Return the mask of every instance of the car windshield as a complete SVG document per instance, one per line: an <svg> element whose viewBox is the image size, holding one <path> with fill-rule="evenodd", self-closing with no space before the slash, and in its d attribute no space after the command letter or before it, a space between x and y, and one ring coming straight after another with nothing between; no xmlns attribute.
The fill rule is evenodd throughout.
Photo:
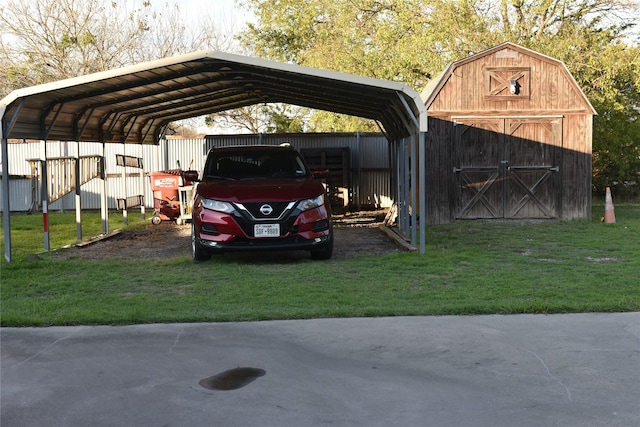
<svg viewBox="0 0 640 427"><path fill-rule="evenodd" d="M241 150L219 150L218 152L214 151L208 160L205 169L205 177L210 178L237 179L293 178L305 177L308 173L302 159L296 152L287 150L257 150L253 151Z"/></svg>

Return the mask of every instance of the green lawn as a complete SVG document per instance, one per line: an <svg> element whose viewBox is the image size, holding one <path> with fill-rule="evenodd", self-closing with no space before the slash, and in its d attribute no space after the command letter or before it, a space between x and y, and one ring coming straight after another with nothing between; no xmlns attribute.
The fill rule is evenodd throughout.
<svg viewBox="0 0 640 427"><path fill-rule="evenodd" d="M11 215L14 262L1 264L1 326L24 326L234 321L331 317L512 313L614 312L640 310L640 205L615 205L615 224L603 224L599 220L605 210L603 205L594 206L592 221L544 221L536 224L477 222L463 222L427 228L426 254L402 253L383 257L369 256L320 262L308 260L250 261L219 257L207 263L194 263L187 257L158 261L67 261L52 259L46 254L37 258L27 255L42 250L42 219L36 215ZM75 219L73 214L55 214L51 215L52 248L75 242ZM99 214L85 215L87 237L101 232ZM121 228L121 217L113 214L111 228ZM137 227L142 221L129 217L130 227Z"/></svg>

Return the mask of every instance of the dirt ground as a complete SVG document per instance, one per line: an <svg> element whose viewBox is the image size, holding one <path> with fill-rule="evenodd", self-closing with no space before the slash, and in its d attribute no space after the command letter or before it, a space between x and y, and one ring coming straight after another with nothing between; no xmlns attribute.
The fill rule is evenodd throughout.
<svg viewBox="0 0 640 427"><path fill-rule="evenodd" d="M163 259L190 256L190 223L178 225L174 222L164 221L158 225L149 224L142 229L124 231L88 244L76 245L55 251L52 256L65 259ZM384 219L384 212L376 211L334 216L335 237L333 259L342 259L362 255L385 255L405 251L403 247L379 229ZM309 252L304 251L284 251L280 252L255 252L222 254L224 258L247 259L283 259L292 260L310 258Z"/></svg>

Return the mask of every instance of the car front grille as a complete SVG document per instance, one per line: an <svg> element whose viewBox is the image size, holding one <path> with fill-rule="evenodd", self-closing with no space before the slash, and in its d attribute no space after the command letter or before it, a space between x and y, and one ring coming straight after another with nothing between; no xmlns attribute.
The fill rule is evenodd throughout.
<svg viewBox="0 0 640 427"><path fill-rule="evenodd" d="M244 216L253 221L271 221L283 219L291 209L295 206L295 202L262 202L258 203L245 203L237 205Z"/></svg>

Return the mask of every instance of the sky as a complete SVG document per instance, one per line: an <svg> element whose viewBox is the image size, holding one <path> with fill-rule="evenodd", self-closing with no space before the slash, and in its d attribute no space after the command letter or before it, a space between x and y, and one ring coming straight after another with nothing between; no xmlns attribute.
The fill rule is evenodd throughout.
<svg viewBox="0 0 640 427"><path fill-rule="evenodd" d="M213 1L191 0L180 0L178 3L181 10L184 11L188 18L197 18L197 16L204 14L214 14L222 20L232 19L240 28L244 23L253 19L253 15L246 11L247 10L235 5L236 0L217 0Z"/></svg>
<svg viewBox="0 0 640 427"><path fill-rule="evenodd" d="M235 0L216 0L212 1L194 0L181 0L178 2L180 10L185 14L185 20L197 21L199 16L212 15L218 20L223 23L222 26L225 27L225 23L230 23L232 29L237 32L240 31L246 22L253 20L253 15L249 13L235 4ZM186 122L185 125L197 128L199 132L210 134L215 133L238 133L237 129L230 130L217 128L212 128L205 126L203 118L195 118ZM231 50L230 53L238 53ZM171 2L176 0L167 0Z"/></svg>

